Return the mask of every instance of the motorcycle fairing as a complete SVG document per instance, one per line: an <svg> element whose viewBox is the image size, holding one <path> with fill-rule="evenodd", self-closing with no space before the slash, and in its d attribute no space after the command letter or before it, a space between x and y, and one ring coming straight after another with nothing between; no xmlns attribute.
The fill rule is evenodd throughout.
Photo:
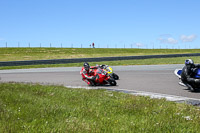
<svg viewBox="0 0 200 133"><path fill-rule="evenodd" d="M200 68L199 70L198 68L197 73L195 76L195 78L196 78L200 79Z"/></svg>
<svg viewBox="0 0 200 133"><path fill-rule="evenodd" d="M175 75L179 77L180 80L181 77L182 69L176 69L174 72Z"/></svg>

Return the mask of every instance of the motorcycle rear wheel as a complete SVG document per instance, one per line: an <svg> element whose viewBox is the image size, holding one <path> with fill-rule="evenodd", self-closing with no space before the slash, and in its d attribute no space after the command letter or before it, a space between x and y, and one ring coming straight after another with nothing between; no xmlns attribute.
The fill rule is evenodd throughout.
<svg viewBox="0 0 200 133"><path fill-rule="evenodd" d="M198 87L192 86L188 88L193 92L196 92L200 89Z"/></svg>

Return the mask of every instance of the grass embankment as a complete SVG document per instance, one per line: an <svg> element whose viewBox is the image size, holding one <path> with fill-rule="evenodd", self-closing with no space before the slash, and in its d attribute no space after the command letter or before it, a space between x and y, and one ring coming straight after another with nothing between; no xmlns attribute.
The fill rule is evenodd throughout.
<svg viewBox="0 0 200 133"><path fill-rule="evenodd" d="M188 58L193 59L195 63L200 63L200 58L199 56L195 56L193 57L186 57L168 58L161 58L149 59L131 60L113 61L94 62L90 62L88 63L92 66L95 66L97 64L107 64L111 66L118 66L135 65L155 65L172 64L184 64L185 60ZM9 69L23 69L36 68L40 68L57 67L81 67L83 66L83 62L79 63L75 63L63 64L54 64L36 65L32 65L16 66L12 66L0 67L0 70Z"/></svg>
<svg viewBox="0 0 200 133"><path fill-rule="evenodd" d="M25 60L29 60L58 59L77 58L84 58L91 57L89 58L96 57L104 57L123 56L127 56L146 55L151 55L170 54L174 54L193 53L199 53L200 49L117 49L95 48L0 48L0 61L14 61Z"/></svg>
<svg viewBox="0 0 200 133"><path fill-rule="evenodd" d="M171 102L165 100L151 99L149 97L135 96L118 92L102 90L71 89L60 86L46 86L26 84L10 83L0 83L0 132L152 132L156 133L165 132L200 132L200 113L199 108L188 105Z"/></svg>
<svg viewBox="0 0 200 133"><path fill-rule="evenodd" d="M97 48L99 49L93 48L0 48L0 61L8 61L29 60L37 60L56 59L75 58L100 57L121 56L127 56L146 55L150 55L169 54L173 54L194 53L199 53L200 51L199 49L109 49ZM181 64L185 61L186 57L181 57L183 58L165 58L155 59L133 60L114 61L96 62L92 62L89 64L94 65L99 64L120 65L147 65L168 64ZM82 66L83 63L71 63L69 64L60 64L46 65L48 64L42 65L36 65L18 66L4 67L0 67L0 70L7 69L14 69L35 68L56 67L65 67ZM199 57L188 57L186 58L191 58L196 62L194 63L199 63Z"/></svg>

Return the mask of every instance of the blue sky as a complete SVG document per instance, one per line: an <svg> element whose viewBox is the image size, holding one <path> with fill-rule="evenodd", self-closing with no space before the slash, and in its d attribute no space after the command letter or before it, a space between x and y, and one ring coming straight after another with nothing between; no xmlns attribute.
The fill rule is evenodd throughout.
<svg viewBox="0 0 200 133"><path fill-rule="evenodd" d="M5 47L6 42L9 47L29 47L29 43L31 47L39 47L40 43L44 47L50 47L50 43L52 47L64 47L88 47L93 41L96 47L131 48L139 47L140 48L200 48L200 19L199 15L200 11L200 0L120 0L0 0L0 47Z"/></svg>

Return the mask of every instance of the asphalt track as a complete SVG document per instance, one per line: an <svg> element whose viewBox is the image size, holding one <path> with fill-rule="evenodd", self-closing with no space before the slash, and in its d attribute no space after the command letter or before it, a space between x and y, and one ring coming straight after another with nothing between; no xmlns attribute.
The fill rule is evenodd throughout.
<svg viewBox="0 0 200 133"><path fill-rule="evenodd" d="M114 72L118 74L121 80L117 80L117 86L100 86L100 88L130 91L148 92L152 93L168 95L178 96L196 99L200 99L200 92L191 92L186 88L178 85L179 78L174 75L174 70L177 68L182 68L184 65L143 65L139 66L113 66ZM85 82L82 81L80 73L81 67L64 67L62 68L46 68L32 69L4 70L0 70L0 78L1 78L0 82L27 82L47 84L51 84L68 86L73 87L81 87L86 88L88 87ZM93 88L98 88L97 86Z"/></svg>

